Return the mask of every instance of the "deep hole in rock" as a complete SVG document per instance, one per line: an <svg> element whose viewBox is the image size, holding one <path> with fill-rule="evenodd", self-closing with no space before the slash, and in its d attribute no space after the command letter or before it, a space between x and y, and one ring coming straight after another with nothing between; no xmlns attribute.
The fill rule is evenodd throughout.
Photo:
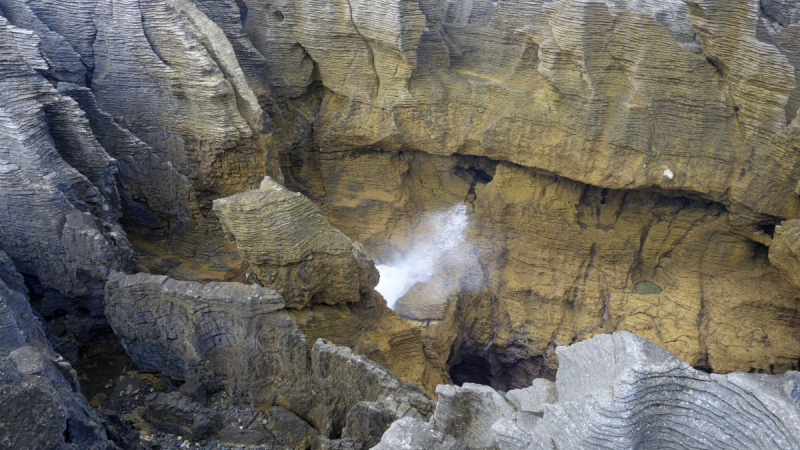
<svg viewBox="0 0 800 450"><path fill-rule="evenodd" d="M472 383L486 385L502 391L525 388L531 385L534 379L545 378L551 380L555 380L555 372L546 367L544 357L540 355L519 358L515 355L524 350L510 346L505 349L501 349L502 354L489 354L485 356L471 352L467 349L462 348L461 353L449 370L450 377L456 385L461 386L465 383Z"/></svg>
<svg viewBox="0 0 800 450"><path fill-rule="evenodd" d="M449 371L449 374L454 383L459 386L465 383L473 383L487 385L491 385L491 367L488 361L483 357L472 355L468 355L462 359L459 363L452 365Z"/></svg>
<svg viewBox="0 0 800 450"><path fill-rule="evenodd" d="M776 224L772 223L765 223L763 224L759 224L757 227L759 231L761 231L771 237L774 237L775 230L776 226Z"/></svg>

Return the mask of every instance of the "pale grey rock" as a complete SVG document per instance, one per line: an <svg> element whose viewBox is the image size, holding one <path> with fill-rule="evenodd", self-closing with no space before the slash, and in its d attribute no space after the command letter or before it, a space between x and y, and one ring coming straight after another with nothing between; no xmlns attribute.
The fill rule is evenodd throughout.
<svg viewBox="0 0 800 450"><path fill-rule="evenodd" d="M508 391L505 395L506 399L513 405L515 409L522 411L527 411L542 414L544 404L555 403L558 399L558 394L555 383L543 378L538 378L533 381L530 387Z"/></svg>
<svg viewBox="0 0 800 450"><path fill-rule="evenodd" d="M560 365L555 384L559 396L554 403L537 404L542 413L520 410L498 401L503 396L489 388L439 386L439 402L430 423L431 428L462 440L472 448L527 449L680 449L693 448L716 449L743 448L754 449L797 448L800 440L800 373L791 371L783 375L732 373L727 375L711 374L698 371L660 347L632 333L618 332L611 335L599 335L585 341L557 349ZM390 428L382 439L382 444L408 436ZM518 403L523 409L527 403L523 400Z"/></svg>
<svg viewBox="0 0 800 450"><path fill-rule="evenodd" d="M420 449L437 450L468 450L470 447L451 436L443 433L434 429L426 423L418 419L407 417L394 422L383 436L379 444L372 449L377 450L416 450Z"/></svg>
<svg viewBox="0 0 800 450"><path fill-rule="evenodd" d="M560 401L554 405L546 405L544 415L533 431L533 448L550 449L606 448L611 449L638 448L665 448L669 449L702 448L716 449L739 448L765 449L778 448L796 448L800 443L800 407L797 394L800 390L800 373L795 372L774 376L758 374L736 373L725 375L708 374L695 370L663 349L638 336L625 332L619 332L612 335L600 335L575 345L557 348L560 364L556 382Z"/></svg>
<svg viewBox="0 0 800 450"><path fill-rule="evenodd" d="M531 412L523 411L517 411L508 416L504 417L500 419L492 425L491 430L494 435L498 448L505 450L525 450L532 443L535 438L531 435L537 423L541 417Z"/></svg>
<svg viewBox="0 0 800 450"><path fill-rule="evenodd" d="M147 403L141 416L158 429L165 432L191 439L198 439L210 432L217 431L223 427L223 416L217 411L205 407L175 392L171 393L158 393L155 398Z"/></svg>
<svg viewBox="0 0 800 450"><path fill-rule="evenodd" d="M442 385L437 387L438 401L436 410L431 418L430 424L433 429L455 437L472 448L495 448L496 444L492 429L493 424L500 419L511 414L515 411L513 406L498 392L491 387L469 383L464 383L462 387Z"/></svg>

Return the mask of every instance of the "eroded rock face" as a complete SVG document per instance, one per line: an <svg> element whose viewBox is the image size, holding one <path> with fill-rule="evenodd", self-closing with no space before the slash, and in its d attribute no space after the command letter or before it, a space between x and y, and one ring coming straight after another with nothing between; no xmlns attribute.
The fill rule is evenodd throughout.
<svg viewBox="0 0 800 450"><path fill-rule="evenodd" d="M760 374L734 373L727 375L706 374L695 370L661 348L633 334L621 332L610 335L604 335L558 350L560 364L556 384L559 396L558 404L545 406L544 416L534 430L535 448L552 448L550 442L555 442L556 448L581 448L581 443L591 442L601 448L628 448L636 445L666 448L684 448L688 445L698 445L708 448L727 448L738 446L757 449L778 448L792 448L800 445L800 411L796 394L800 381L798 371L774 376Z"/></svg>
<svg viewBox="0 0 800 450"><path fill-rule="evenodd" d="M215 201L214 208L222 223L235 239L242 257L251 262L258 283L270 289L275 289L283 297L290 308L302 308L317 302L331 305L358 302L362 293L371 291L377 283L377 271L358 246L328 222L317 207L301 194L290 191L269 178L264 178L258 191L248 191Z"/></svg>
<svg viewBox="0 0 800 450"><path fill-rule="evenodd" d="M54 351L48 341L43 323L30 308L27 292L22 277L16 270L8 255L0 250L0 402L3 406L4 415L0 423L0 447L9 448L95 449L118 449L111 437L120 438L107 422L90 407L80 392L76 372L68 362Z"/></svg>
<svg viewBox="0 0 800 450"><path fill-rule="evenodd" d="M109 272L132 268L131 238L140 252L139 267L183 279L240 279L246 268L210 211L213 200L256 188L265 174L286 185L311 198L341 235L301 258L284 248L271 258L293 257L294 267L273 280L294 310L290 313L304 332L345 344L428 388L446 380L445 368L457 382L480 381L504 390L527 385L533 377L554 375L556 345L618 330L631 330L667 347L692 365L720 372L745 370L777 372L797 368L799 318L790 222L771 239L772 226L799 216L800 143L800 13L794 2L778 1L552 1L547 2L316 0L98 0L78 1L0 0L0 243L30 283L46 317L66 314L86 341L95 336L92 328L105 327L103 293ZM385 261L409 248L418 216L465 202L471 215L473 251L445 265L447 277L413 288L397 309L427 328L415 329L390 312L372 290L374 271L360 252L338 252L323 264L329 242L364 241L368 253ZM186 352L191 356L155 361L178 379L204 371L188 344L161 342L163 354ZM532 419L518 411L504 425L510 440ZM307 237L330 228L292 224ZM161 323L148 327L154 340L172 329ZM224 323L251 323L233 314Z"/></svg>
<svg viewBox="0 0 800 450"><path fill-rule="evenodd" d="M553 351L557 343L583 339L604 331L629 330L658 343L692 364L721 372L758 370L779 372L796 368L800 345L795 332L798 316L797 290L780 276L767 256L771 238L768 223L753 223L755 216L743 215L724 205L692 197L674 197L668 193L602 189L511 164L476 158L361 152L321 159L317 175L321 183L312 196L333 224L358 241L382 264L413 258L415 245L431 211L442 212L467 201L466 251L452 252L430 281L416 284L394 307L402 315L426 326L427 345L450 367L454 381L490 384L502 391L527 386L536 377L552 377L557 366ZM393 196L381 190L374 174L383 173Z"/></svg>
<svg viewBox="0 0 800 450"><path fill-rule="evenodd" d="M305 196L288 190L267 177L258 191L248 191L226 198L215 200L214 209L222 223L235 239L242 257L250 263L257 282L265 287L275 289L285 298L292 318L310 339L323 338L350 347L384 365L404 379L417 383L431 391L438 384L447 381L443 363L425 349L419 331L388 309L386 303L375 290L379 274L358 243L352 241L327 221L320 210Z"/></svg>
<svg viewBox="0 0 800 450"><path fill-rule="evenodd" d="M283 301L274 291L236 283L208 283L186 282L146 274L128 275L113 273L107 285L106 315L129 353L139 366L160 371L164 376L178 381L199 376L209 388L221 387L245 396L254 408L265 410L277 405L295 413L329 438L338 435L345 426L347 412L361 401L381 403L394 420L406 416L427 417L433 412L434 402L419 388L398 378L386 369L345 348L318 340L310 350L306 338L300 333L283 308Z"/></svg>
<svg viewBox="0 0 800 450"><path fill-rule="evenodd" d="M714 200L728 199L760 212L780 216L796 215L800 201L793 193L797 173L798 105L796 42L798 27L796 7L780 3L772 14L753 0L728 9L723 2L573 2L565 1L495 4L488 2L395 2L387 9L376 10L370 2L345 3L300 1L275 4L285 20L272 32L276 42L298 42L316 63L325 87L332 92L324 97L315 128L319 148L326 152L379 147L386 151L420 150L430 154L470 154L540 168L581 182L613 189L659 187L700 193ZM265 34L253 25L263 20L263 14L245 18L245 28L256 40ZM338 39L332 42L320 28L334 30ZM397 71L384 72L388 60ZM388 44L384 36L401 36ZM286 67L284 58L275 63Z"/></svg>
<svg viewBox="0 0 800 450"><path fill-rule="evenodd" d="M800 264L800 220L794 219L783 222L775 228L774 238L770 247L769 256L770 263L775 266L784 279L800 290L800 272L797 265Z"/></svg>
<svg viewBox="0 0 800 450"><path fill-rule="evenodd" d="M519 392L502 394L487 386L466 385L462 388L441 386L439 403L429 425L416 423L416 431L398 421L384 435L380 448L407 448L395 443L414 439L413 434L427 427L427 433L445 433L437 442L457 438L471 448L498 449L560 449L685 448L696 447L722 449L738 447L759 449L796 447L800 438L800 409L797 397L800 374L792 371L782 375L739 373L720 375L700 372L653 343L628 332L620 332L610 335L600 335L568 347L557 347L560 364L555 384L557 396L551 394L520 404ZM437 443L426 448L449 448Z"/></svg>

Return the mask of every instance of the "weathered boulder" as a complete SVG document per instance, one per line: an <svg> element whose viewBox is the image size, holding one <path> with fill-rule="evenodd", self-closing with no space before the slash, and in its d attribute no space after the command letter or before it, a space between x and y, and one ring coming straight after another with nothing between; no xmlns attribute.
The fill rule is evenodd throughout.
<svg viewBox="0 0 800 450"><path fill-rule="evenodd" d="M271 411L270 420L268 427L282 443L290 448L298 450L306 450L310 449L320 435L311 425L289 411L280 407L272 407Z"/></svg>
<svg viewBox="0 0 800 450"><path fill-rule="evenodd" d="M542 414L544 405L555 403L558 399L558 392L554 383L546 379L540 378L534 380L531 386L526 388L508 391L505 395L506 399L518 410Z"/></svg>
<svg viewBox="0 0 800 450"><path fill-rule="evenodd" d="M247 398L255 409L269 413L273 405L282 407L308 422L327 438L338 435L345 426L348 411L360 402L380 402L394 419L409 415L427 418L432 414L435 403L417 386L401 380L383 367L347 349L318 339L312 349L283 308L282 299L276 293L254 285L250 286L237 283L200 283L171 280L167 277L144 274L128 275L114 273L109 276L106 293L106 316L132 358L140 367L160 371L165 379L185 380L197 377L210 387L227 389Z"/></svg>
<svg viewBox="0 0 800 450"><path fill-rule="evenodd" d="M560 365L556 381L559 397L558 403L545 406L544 416L532 431L533 448L584 448L588 445L603 448L657 447L678 449L693 446L715 449L740 447L753 449L794 448L800 446L800 406L797 393L800 389L800 372L789 372L783 376L745 373L722 375L701 373L649 341L627 332L620 332L612 335L601 335L580 343L558 349Z"/></svg>
<svg viewBox="0 0 800 450"><path fill-rule="evenodd" d="M280 296L263 288L236 283L214 283L180 282L167 277L144 274L129 275L114 273L109 276L106 293L106 316L131 357L140 367L161 372L162 376L175 381L197 379L210 388L221 387L221 381L231 389L251 394L254 406L270 406L277 395L286 396L288 403L307 409L310 395L299 388L308 384L309 345L283 310L283 302Z"/></svg>
<svg viewBox="0 0 800 450"><path fill-rule="evenodd" d="M431 392L437 384L447 381L442 362L432 363L431 353L426 351L418 330L388 309L382 297L373 290L378 281L378 272L359 246L331 225L307 197L287 189L266 176L259 190L248 191L226 198L215 200L214 209L226 229L235 239L242 257L250 263L256 281L265 287L277 290L284 298L293 320L312 342L318 338L329 339L337 344L348 346L382 364L404 379L422 385Z"/></svg>
<svg viewBox="0 0 800 450"><path fill-rule="evenodd" d="M453 436L473 448L490 448L494 446L495 440L492 431L492 425L501 418L510 415L514 412L514 407L499 393L489 386L466 383L461 387L441 385L437 389L439 399L436 410L430 421L431 428Z"/></svg>
<svg viewBox="0 0 800 450"><path fill-rule="evenodd" d="M279 291L289 308L302 308L314 303L336 304L358 302L362 292L369 292L377 283L377 271L358 246L338 230L331 226L317 207L303 195L290 191L268 177L262 181L260 190L249 191L214 201L214 209L223 224L235 239L242 257L251 262L258 282L265 287Z"/></svg>

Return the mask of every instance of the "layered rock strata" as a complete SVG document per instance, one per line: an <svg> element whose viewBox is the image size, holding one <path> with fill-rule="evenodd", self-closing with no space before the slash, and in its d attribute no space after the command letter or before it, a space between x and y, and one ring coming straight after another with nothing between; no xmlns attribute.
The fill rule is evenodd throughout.
<svg viewBox="0 0 800 450"><path fill-rule="evenodd" d="M348 411L360 402L380 402L394 420L405 416L427 417L432 413L434 404L420 388L399 379L389 371L361 356L357 356L349 349L318 340L311 349L286 312L280 296L263 288L235 283L208 283L186 282L146 274L128 275L113 273L107 285L106 314L129 354L140 367L160 371L163 377L177 382L200 378L209 389L225 389L238 395L258 410L268 410L275 404L299 415L327 437L337 437L345 426Z"/></svg>
<svg viewBox="0 0 800 450"><path fill-rule="evenodd" d="M326 220L319 209L307 198L298 193L292 192L267 177L262 182L259 190L246 191L230 197L215 200L214 209L223 225L236 240L236 244L242 257L250 262L257 282L268 289L274 289L283 297L287 307L299 309L317 303L332 305L358 302L362 294L371 291L377 283L378 273L359 247Z"/></svg>
<svg viewBox="0 0 800 450"><path fill-rule="evenodd" d="M557 395L530 395L551 390L546 381L527 389L502 394L486 386L466 384L461 388L440 385L440 399L435 412L428 424L408 418L395 422L385 434L377 448L384 450L409 448L406 443L426 440L429 449L471 448L478 449L539 449L708 448L712 449L745 448L761 449L797 447L800 436L800 407L797 393L800 388L800 374L793 372L777 376L741 373L717 375L697 371L663 349L642 338L627 332L619 332L612 335L600 335L580 343L557 349L560 364L555 384Z"/></svg>
<svg viewBox="0 0 800 450"><path fill-rule="evenodd" d="M0 448L45 448L69 450L90 449L117 449L118 445L131 445L130 441L124 440L109 423L90 406L81 394L76 373L69 363L52 349L47 337L47 332L42 320L30 308L27 288L8 255L0 250L0 399L4 412L0 425ZM111 438L116 436L116 444Z"/></svg>
<svg viewBox="0 0 800 450"><path fill-rule="evenodd" d="M454 380L484 383L505 390L528 385L534 377L553 375L556 365L553 350L558 343L574 342L599 333L628 330L649 338L694 365L722 373L736 370L778 372L798 368L798 292L776 268L772 239L770 223L752 224L726 206L689 195L679 197L664 191L611 190L590 186L561 177L507 163L468 157L438 157L410 152L401 154L365 152L327 159L317 172L322 184L312 194L333 225L360 241L382 264L411 261L420 256L414 248L429 235L431 211L443 212L466 203L466 228L463 245L444 256L431 279L416 285L394 305L399 314L427 325L428 344L451 369ZM375 177L380 172L392 193L384 193ZM447 229L447 222L433 224L438 228Z"/></svg>
<svg viewBox="0 0 800 450"><path fill-rule="evenodd" d="M443 363L426 351L418 331L388 309L385 302L374 289L378 281L378 274L372 262L367 259L359 244L352 241L327 221L320 210L305 196L288 190L267 177L259 188L214 201L214 210L236 243L243 258L251 264L253 280L265 287L277 290L284 298L293 318L302 331L312 339L325 338L350 347L388 368L405 379L430 389L447 380Z"/></svg>
<svg viewBox="0 0 800 450"><path fill-rule="evenodd" d="M785 0L748 0L732 5L721 0L671 1L398 2L305 0L94 0L82 1L0 0L0 244L26 278L34 305L70 344L53 344L75 360L109 336L102 297L109 272L133 268L133 241L141 269L184 279L239 280L248 267L227 242L211 208L213 200L255 188L265 174L314 200L333 226L385 263L413 246L413 230L423 213L465 202L470 212L472 250L429 284L416 286L397 308L426 329L414 329L388 310L360 274L358 283L324 285L294 275L319 296L300 294L302 308L289 313L310 337L329 337L429 388L443 380L446 367L457 382L478 381L506 390L555 373L555 347L619 329L638 332L704 370L774 372L796 369L800 350L793 222L799 215L800 143L800 8ZM76 350L75 339L94 344Z"/></svg>

